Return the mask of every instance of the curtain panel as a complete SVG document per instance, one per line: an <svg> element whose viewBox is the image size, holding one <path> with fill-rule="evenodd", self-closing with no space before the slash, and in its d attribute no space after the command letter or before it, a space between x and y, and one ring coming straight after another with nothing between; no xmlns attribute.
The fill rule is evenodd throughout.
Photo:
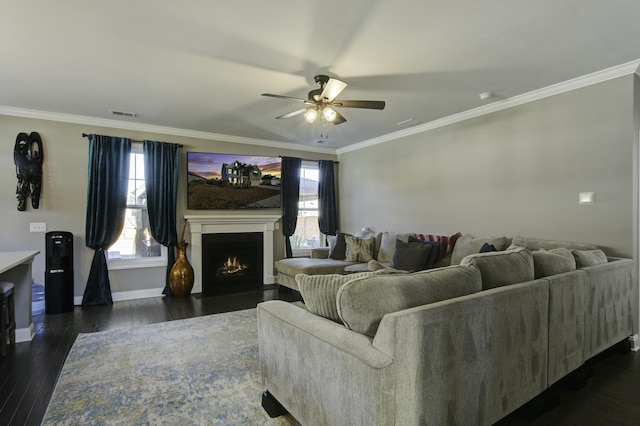
<svg viewBox="0 0 640 426"><path fill-rule="evenodd" d="M327 160L320 160L318 164L319 173L318 192L319 215L318 219L320 231L326 235L335 235L338 228L336 192L335 186L335 175L334 162Z"/></svg>
<svg viewBox="0 0 640 426"><path fill-rule="evenodd" d="M86 218L86 246L95 250L89 275L83 297L82 306L105 305L113 304L105 252L117 239L122 230L126 206L128 186L131 145L131 139L90 134L89 138L88 183Z"/></svg>
<svg viewBox="0 0 640 426"><path fill-rule="evenodd" d="M285 238L285 249L287 258L293 257L290 238L294 234L297 223L299 195L300 173L302 162L301 158L283 157L282 160L281 178L282 186L281 190L282 206L282 231Z"/></svg>
<svg viewBox="0 0 640 426"><path fill-rule="evenodd" d="M168 297L173 297L169 282L169 273L175 262L175 251L177 244L176 215L180 145L176 144L143 140L143 148L145 169L145 182L147 197L147 205L151 234L158 243L167 247L168 255L165 282L165 286L162 293Z"/></svg>

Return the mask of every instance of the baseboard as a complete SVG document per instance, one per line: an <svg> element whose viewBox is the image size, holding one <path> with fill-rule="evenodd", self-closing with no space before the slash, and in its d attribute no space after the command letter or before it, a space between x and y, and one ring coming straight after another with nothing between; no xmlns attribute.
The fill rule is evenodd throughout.
<svg viewBox="0 0 640 426"><path fill-rule="evenodd" d="M631 336L630 335L629 340L631 348L632 351L636 352L640 350L640 336L639 334L635 334Z"/></svg>
<svg viewBox="0 0 640 426"><path fill-rule="evenodd" d="M114 302L121 301L131 300L154 297L158 297L162 296L162 292L164 287L160 288L140 290L127 291L121 292L116 292L112 293L112 298ZM77 296L79 297L74 297L74 304L78 306L82 305L82 296Z"/></svg>
<svg viewBox="0 0 640 426"><path fill-rule="evenodd" d="M15 331L15 339L16 343L25 342L30 342L33 338L35 335L35 328L33 323L32 323L26 328L17 328Z"/></svg>

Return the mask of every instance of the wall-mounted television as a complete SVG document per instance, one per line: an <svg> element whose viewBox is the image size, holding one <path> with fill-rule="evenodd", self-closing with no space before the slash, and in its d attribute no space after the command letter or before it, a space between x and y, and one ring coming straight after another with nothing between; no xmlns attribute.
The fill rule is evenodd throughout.
<svg viewBox="0 0 640 426"><path fill-rule="evenodd" d="M187 152L187 209L247 209L268 208L279 209L281 205L281 158L277 157L225 154L198 152Z"/></svg>

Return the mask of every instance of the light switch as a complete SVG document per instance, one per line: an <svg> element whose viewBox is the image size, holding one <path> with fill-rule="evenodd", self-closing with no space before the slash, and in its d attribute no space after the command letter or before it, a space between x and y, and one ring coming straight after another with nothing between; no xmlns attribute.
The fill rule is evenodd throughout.
<svg viewBox="0 0 640 426"><path fill-rule="evenodd" d="M36 223L32 222L31 224L30 222L30 232L46 232L46 223L42 222Z"/></svg>
<svg viewBox="0 0 640 426"><path fill-rule="evenodd" d="M594 192L583 192L579 194L579 204L583 205L588 204L594 204Z"/></svg>

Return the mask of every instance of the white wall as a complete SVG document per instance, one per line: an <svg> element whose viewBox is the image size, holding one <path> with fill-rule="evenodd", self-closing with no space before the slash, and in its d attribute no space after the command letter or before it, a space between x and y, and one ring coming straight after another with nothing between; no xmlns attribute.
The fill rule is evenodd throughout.
<svg viewBox="0 0 640 426"><path fill-rule="evenodd" d="M82 137L82 132L127 137L137 140L149 139L184 144L181 151L178 202L178 234L182 228L184 214L234 214L234 211L220 211L186 210L186 152L192 151L281 156L297 156L310 159L336 159L335 155L308 152L175 136L44 120L0 115L0 140L4 141L5 149L0 151L0 228L0 251L29 250L40 250L41 254L36 257L33 267L34 280L39 283L44 283L45 256L44 233L29 233L29 222L46 222L48 231L68 231L74 233L74 278L75 294L78 298L83 294L89 272L93 251L85 246L85 220L86 208L88 139ZM21 132L30 133L34 130L42 136L44 149L43 184L40 208L35 210L28 204L26 212L18 212L15 193L17 180L13 160L13 148L17 134ZM123 293L164 287L165 267L132 270L117 270L110 273L112 292ZM274 255L276 260L284 257L284 240L280 232L274 234ZM280 214L280 210L261 210L253 213ZM237 214L251 214L253 211L243 211ZM188 241L189 235L188 231L184 237Z"/></svg>
<svg viewBox="0 0 640 426"><path fill-rule="evenodd" d="M458 231L475 235L519 235L599 244L611 255L632 256L632 193L633 187L632 138L633 78L628 76L415 135L339 155L340 167L341 227L349 232L368 225L376 229L442 234L452 234ZM584 191L595 191L595 205L582 206L578 204L578 194Z"/></svg>
<svg viewBox="0 0 640 426"><path fill-rule="evenodd" d="M638 118L633 116L640 93L634 86L638 78L630 75L400 139L340 154L341 229L351 233L367 225L374 229L450 235L456 232L478 236L500 235L521 236L591 243L601 246L609 255L633 257L637 229L634 223L634 199L637 207L636 182L638 174L634 172L634 155L637 151ZM595 191L595 205L578 205L578 194L585 191ZM636 308L635 329L639 328Z"/></svg>

